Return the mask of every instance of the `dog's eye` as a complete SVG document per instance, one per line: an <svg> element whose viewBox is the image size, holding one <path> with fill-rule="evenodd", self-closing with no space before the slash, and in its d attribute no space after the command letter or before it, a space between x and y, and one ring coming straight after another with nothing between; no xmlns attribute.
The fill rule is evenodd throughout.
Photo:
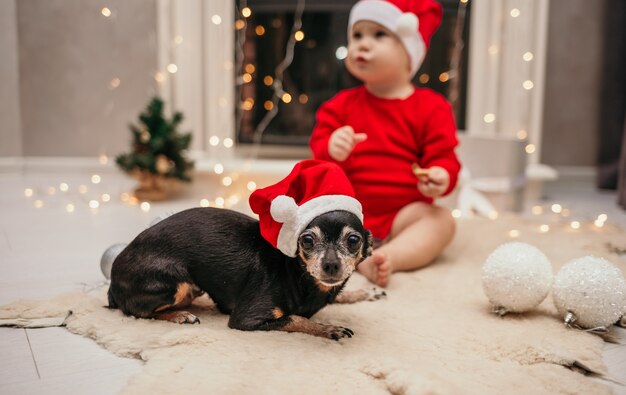
<svg viewBox="0 0 626 395"><path fill-rule="evenodd" d="M361 239L359 236L355 235L350 235L347 240L347 242L348 248L352 249L356 249L359 246Z"/></svg>
<svg viewBox="0 0 626 395"><path fill-rule="evenodd" d="M313 236L306 234L308 235L303 235L301 238L301 244L303 248L308 249L312 248L314 245L314 240Z"/></svg>

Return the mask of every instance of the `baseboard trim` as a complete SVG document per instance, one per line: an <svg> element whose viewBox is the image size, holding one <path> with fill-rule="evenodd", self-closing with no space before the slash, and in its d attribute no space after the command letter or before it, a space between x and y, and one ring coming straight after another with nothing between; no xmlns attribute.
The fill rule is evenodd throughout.
<svg viewBox="0 0 626 395"><path fill-rule="evenodd" d="M120 169L115 164L114 159L108 157L106 163L101 163L99 157L0 157L0 174L12 172L23 173L44 173L44 174L65 172L102 174L121 173ZM263 174L286 175L298 160L286 159L247 159L234 157L221 160L205 158L192 158L195 162L195 174L212 174L217 163L221 164L225 172L245 172Z"/></svg>
<svg viewBox="0 0 626 395"><path fill-rule="evenodd" d="M110 157L102 164L99 157L4 157L0 159L0 173L13 172L53 173L67 171L85 173L108 173L118 171Z"/></svg>
<svg viewBox="0 0 626 395"><path fill-rule="evenodd" d="M114 159L110 158L103 164L99 157L0 157L0 173L17 172L52 173L67 171L86 173L108 173L120 171L114 163ZM220 160L195 157L195 173L213 173L215 164L219 163L223 165L225 171L236 171L271 174L287 174L298 160L290 159L246 159L237 157ZM562 177L595 178L597 169L593 166L548 166L542 165L528 165L526 169L526 175L530 181L536 180L541 181L550 181Z"/></svg>
<svg viewBox="0 0 626 395"><path fill-rule="evenodd" d="M596 178L597 168L594 166L555 166L556 171L558 172L559 176L564 177L589 178Z"/></svg>

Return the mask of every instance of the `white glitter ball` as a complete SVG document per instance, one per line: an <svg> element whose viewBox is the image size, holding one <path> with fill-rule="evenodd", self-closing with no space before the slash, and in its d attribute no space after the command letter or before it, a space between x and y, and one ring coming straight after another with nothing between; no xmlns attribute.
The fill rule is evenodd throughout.
<svg viewBox="0 0 626 395"><path fill-rule="evenodd" d="M568 311L573 313L577 319L574 323L584 328L607 327L618 321L626 311L626 282L621 271L605 259L591 256L588 256L572 260L562 267L556 276L553 288L553 295L554 303L560 315L564 317Z"/></svg>
<svg viewBox="0 0 626 395"><path fill-rule="evenodd" d="M494 307L501 307L510 312L522 312L532 309L543 301L551 288L553 277L551 265L546 256L538 249L530 244L519 242L511 242L498 246L487 258L482 269L482 281L484 292Z"/></svg>
<svg viewBox="0 0 626 395"><path fill-rule="evenodd" d="M101 258L101 262L100 263L102 272L106 279L110 279L112 265L115 259L128 244L126 243L118 243L113 245L106 249Z"/></svg>

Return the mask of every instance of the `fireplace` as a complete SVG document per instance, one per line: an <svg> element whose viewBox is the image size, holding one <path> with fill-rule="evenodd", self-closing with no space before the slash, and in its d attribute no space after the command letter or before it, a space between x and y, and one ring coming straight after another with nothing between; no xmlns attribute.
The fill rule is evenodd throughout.
<svg viewBox="0 0 626 395"><path fill-rule="evenodd" d="M241 57L237 63L237 71L242 77L236 97L237 119L237 142L242 145L259 142L263 145L306 146L315 122L315 112L321 104L336 94L340 90L361 84L347 72L343 63L346 52L348 15L354 0L309 0L305 2L266 0L249 0L245 6L250 14L247 18L238 18L235 25L239 30L235 45L240 47ZM414 79L416 86L432 88L452 100L458 128L465 129L469 25L470 5L453 0L442 0L444 15L442 24L432 39L430 49L424 62ZM296 37L292 40L293 60L280 77L275 69L284 61L289 45L289 40L295 29ZM465 45L455 48L460 38ZM300 15L296 7L304 4ZM274 81L280 78L278 88ZM460 56L456 63L454 56Z"/></svg>

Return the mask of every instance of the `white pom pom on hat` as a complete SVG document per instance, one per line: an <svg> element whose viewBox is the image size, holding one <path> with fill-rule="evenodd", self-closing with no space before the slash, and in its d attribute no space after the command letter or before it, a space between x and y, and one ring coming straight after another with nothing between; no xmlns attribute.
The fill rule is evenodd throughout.
<svg viewBox="0 0 626 395"><path fill-rule="evenodd" d="M271 215L273 219L280 223L284 223L289 221L297 215L298 207L294 199L292 197L281 195L273 199L271 203L270 210Z"/></svg>
<svg viewBox="0 0 626 395"><path fill-rule="evenodd" d="M398 16L396 27L396 33L400 36L407 36L412 34L416 31L418 31L419 21L416 15L412 13L406 12Z"/></svg>

